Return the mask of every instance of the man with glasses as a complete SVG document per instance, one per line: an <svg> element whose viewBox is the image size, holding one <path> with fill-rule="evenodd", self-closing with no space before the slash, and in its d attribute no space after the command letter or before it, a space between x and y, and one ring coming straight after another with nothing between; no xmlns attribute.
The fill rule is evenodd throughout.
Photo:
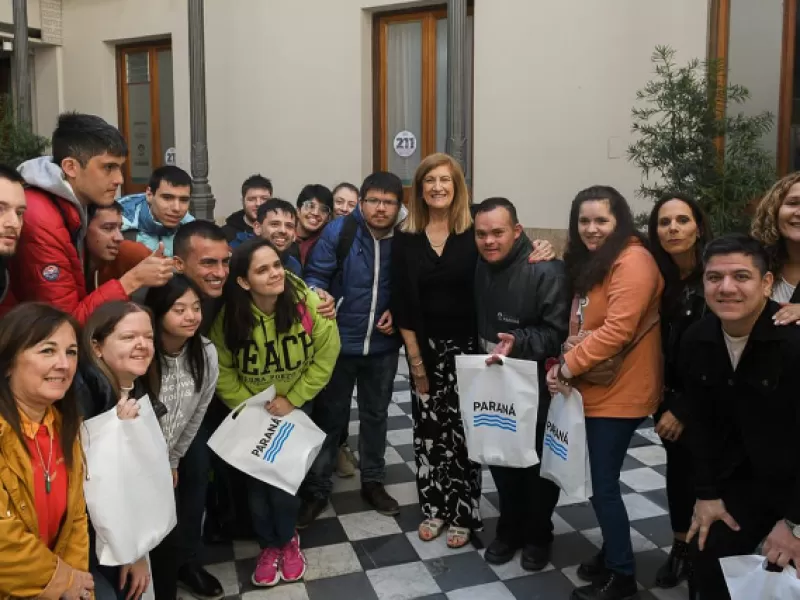
<svg viewBox="0 0 800 600"><path fill-rule="evenodd" d="M298 220L296 232L297 241L299 248L299 260L304 266L311 251L319 238L323 229L332 217L334 203L331 190L323 185L319 184L309 184L302 189L297 199Z"/></svg>
<svg viewBox="0 0 800 600"><path fill-rule="evenodd" d="M298 529L309 525L325 508L332 490L331 478L338 452L341 431L349 421L351 397L356 384L360 424L359 445L361 476L361 496L378 512L385 515L399 514L399 504L384 489L387 421L401 341L394 328L389 310L391 247L394 229L404 216L405 209L401 208L402 182L395 174L377 171L365 179L360 191L360 201L353 213L334 221L326 227L310 256L305 269L305 281L310 286L326 290L336 299L338 308L337 319L342 346L331 380L314 402L312 418L327 435L323 448L307 476L303 503L298 520ZM341 248L342 238L348 238L349 248Z"/></svg>

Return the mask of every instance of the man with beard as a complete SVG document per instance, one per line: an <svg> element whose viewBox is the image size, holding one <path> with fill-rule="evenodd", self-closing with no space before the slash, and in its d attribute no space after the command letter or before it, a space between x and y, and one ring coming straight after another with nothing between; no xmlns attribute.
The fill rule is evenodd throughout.
<svg viewBox="0 0 800 600"><path fill-rule="evenodd" d="M26 208L26 200L24 190L24 179L17 171L4 165L0 165L0 306L8 303L10 307L16 303L9 291L9 276L6 263L7 258L15 253L22 228L24 215Z"/></svg>
<svg viewBox="0 0 800 600"><path fill-rule="evenodd" d="M294 207L287 201L277 198L271 198L259 207L256 221L254 222L253 229L256 235L268 240L273 243L279 252L285 268L299 277L303 276L302 267L296 257L291 254L290 249L295 240L297 224L297 213Z"/></svg>

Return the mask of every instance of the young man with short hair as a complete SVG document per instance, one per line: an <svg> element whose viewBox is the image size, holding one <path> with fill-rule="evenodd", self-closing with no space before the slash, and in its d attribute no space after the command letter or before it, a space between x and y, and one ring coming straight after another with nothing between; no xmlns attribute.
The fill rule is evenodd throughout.
<svg viewBox="0 0 800 600"><path fill-rule="evenodd" d="M257 217L252 228L255 234L273 243L279 252L285 268L299 277L303 276L302 267L299 261L289 251L295 241L297 221L297 213L294 207L287 201L277 198L271 198L259 207Z"/></svg>
<svg viewBox="0 0 800 600"><path fill-rule="evenodd" d="M241 192L243 209L235 212L226 219L226 224L222 227L231 248L235 248L243 242L255 237L254 226L258 217L258 208L273 197L273 184L269 179L259 174L255 174L247 178L242 185Z"/></svg>
<svg viewBox="0 0 800 600"><path fill-rule="evenodd" d="M24 216L27 207L24 188L25 181L19 173L11 167L0 165L0 312L3 312L2 307L8 304L9 308L14 306L16 302L9 292L9 275L6 260L15 254L22 229Z"/></svg>
<svg viewBox="0 0 800 600"><path fill-rule="evenodd" d="M763 554L782 569L791 561L800 568L800 473L797 462L800 451L800 326L775 324L774 318L781 305L769 299L775 279L769 269L770 258L760 243L744 235L734 234L711 241L704 250L704 293L710 313L687 330L682 339L680 369L691 417L685 433L695 461L696 506L687 541L697 536L693 583L702 600L730 599L719 561L723 557L753 554L764 539Z"/></svg>
<svg viewBox="0 0 800 600"><path fill-rule="evenodd" d="M88 207L87 214L88 225L86 240L87 268L87 285L89 290L93 290L110 280L119 278L135 268L146 268L138 266L152 253L149 248L138 242L124 239L122 232L122 206L115 202L106 208L93 204Z"/></svg>
<svg viewBox="0 0 800 600"><path fill-rule="evenodd" d="M153 250L158 249L159 243L163 243L166 256L173 256L173 240L178 229L187 223L194 221L194 217L189 214L192 179L187 172L174 165L165 165L154 170L144 194L135 194L121 198L119 202L123 209L123 232L126 239L139 242Z"/></svg>
<svg viewBox="0 0 800 600"><path fill-rule="evenodd" d="M330 190L326 186L319 184L309 184L304 187L298 196L296 204L298 213L298 219L296 235L299 254L298 258L304 266L310 253L320 236L326 224L331 220L333 211L333 196Z"/></svg>
<svg viewBox="0 0 800 600"><path fill-rule="evenodd" d="M541 456L550 398L545 379L547 358L558 357L569 328L570 293L568 279L562 262L557 260L533 264L528 261L534 246L523 231L513 204L505 198L489 198L475 207L475 238L480 258L476 269L475 290L479 343L484 353L538 362L539 372L539 402L536 438L530 441ZM539 571L548 565L553 537L552 515L559 497L559 486L540 476L540 464L526 468L490 467L500 498L500 513L495 540L486 549L485 560L493 564L503 564L511 560L518 549L522 549L521 564L524 570ZM490 363L501 361L490 359Z"/></svg>
<svg viewBox="0 0 800 600"><path fill-rule="evenodd" d="M122 166L127 156L127 146L119 131L98 116L75 113L65 113L60 116L52 138L53 156L35 158L20 165L19 170L29 187L25 191L27 203L24 232L19 241L18 250L9 267L12 294L18 302L31 301L45 302L74 315L79 322L84 322L98 305L113 300L125 300L140 287L162 285L172 277L172 262L156 252L146 259L155 267L148 271L150 279L143 280L140 273L129 272L120 278L111 280L88 294L84 271L83 259L86 229L86 209L90 205L108 206L114 202L117 189L122 182Z"/></svg>
<svg viewBox="0 0 800 600"><path fill-rule="evenodd" d="M386 172L376 172L366 178L362 186L359 205L352 214L334 221L326 227L310 256L305 268L305 281L310 286L326 290L338 301L337 319L342 347L330 382L314 402L312 418L327 435L322 449L306 479L305 498L298 521L298 527L308 526L326 506L332 490L331 477L337 457L342 429L349 421L351 397L357 384L360 425L359 445L361 473L361 496L379 513L392 516L399 512L398 502L387 493L384 486L387 421L401 342L393 326L389 310L391 249L394 228L402 219L402 183L396 175ZM343 239L347 237L345 249L340 250Z"/></svg>

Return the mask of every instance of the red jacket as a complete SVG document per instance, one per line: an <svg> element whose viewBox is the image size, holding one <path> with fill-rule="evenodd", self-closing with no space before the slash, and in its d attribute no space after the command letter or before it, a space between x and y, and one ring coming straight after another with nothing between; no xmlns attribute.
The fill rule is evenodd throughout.
<svg viewBox="0 0 800 600"><path fill-rule="evenodd" d="M12 302L38 301L45 302L73 315L80 323L84 323L92 312L100 305L108 301L129 299L118 279L109 281L88 295L82 261L77 248L83 246L86 227L83 209L74 198L67 198L33 187L26 189L27 210L16 254L9 262L10 290L0 309L0 314L10 310ZM25 168L28 164L42 159L35 159L22 165L20 171L30 184L35 184L28 175L32 171ZM60 169L51 163L47 170ZM54 182L57 190L65 189Z"/></svg>

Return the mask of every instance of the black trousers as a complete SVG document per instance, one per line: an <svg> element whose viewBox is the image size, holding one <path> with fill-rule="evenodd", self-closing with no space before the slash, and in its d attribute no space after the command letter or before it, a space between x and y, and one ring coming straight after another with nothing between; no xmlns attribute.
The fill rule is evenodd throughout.
<svg viewBox="0 0 800 600"><path fill-rule="evenodd" d="M526 468L514 468L490 466L490 470L498 491L500 503L499 509L500 515L497 526L497 538L513 546L522 547L527 545L546 546L553 542L553 530L552 515L558 501L560 490L556 484L540 476L540 464Z"/></svg>
<svg viewBox="0 0 800 600"><path fill-rule="evenodd" d="M182 544L182 539L180 527L180 514L177 527L155 548L150 553L150 561L155 600L175 600L177 596L178 570L182 562L180 549Z"/></svg>
<svg viewBox="0 0 800 600"><path fill-rule="evenodd" d="M704 550L699 552L696 540L692 544L693 548L694 570L693 582L701 600L730 600L719 560L724 557L753 554L759 545L782 517L779 511L769 502L771 495L757 482L751 480L737 482L726 487L721 494L722 498L728 511L740 527L740 531L734 531L720 520L711 526Z"/></svg>
<svg viewBox="0 0 800 600"><path fill-rule="evenodd" d="M666 489L672 531L676 533L687 533L691 525L695 500L694 481L694 472L691 453L685 442L686 432L675 442L662 439L667 458Z"/></svg>

